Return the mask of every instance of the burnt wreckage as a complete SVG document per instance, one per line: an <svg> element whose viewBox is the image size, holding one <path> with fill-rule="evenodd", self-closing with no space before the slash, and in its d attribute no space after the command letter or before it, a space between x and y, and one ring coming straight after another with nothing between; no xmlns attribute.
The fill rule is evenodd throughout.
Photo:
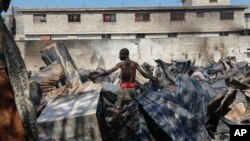
<svg viewBox="0 0 250 141"><path fill-rule="evenodd" d="M119 84L119 72L93 80L88 77L92 74L104 71L103 69L98 69L93 72L83 68L78 69L63 43L55 43L44 48L41 52L41 57L47 66L35 74L30 77L19 51L13 39L7 30L1 17L0 51L6 73L8 77L19 119L23 126L24 140L39 140L43 141L50 140L74 140L134 141L157 141L164 140L175 141L190 140L194 141L225 140L229 140L229 125L250 125L249 101L250 95L250 72L247 62L238 62L233 58L224 58L205 67L199 67L189 60L174 60L169 64L160 59L156 60L156 67L152 66L145 62L141 66L146 72L157 77L160 83L154 83L145 79L138 74L136 80L138 85L137 92L140 94L130 103L123 107L122 113L114 119L110 120L113 113L106 108L113 107L117 99L120 88L115 84ZM9 1L0 1L0 10L7 9Z"/></svg>
<svg viewBox="0 0 250 141"><path fill-rule="evenodd" d="M137 75L136 80L138 85L137 92L140 94L130 104L123 107L123 112L113 120L109 120L113 113L107 109L114 106L117 99L120 88L114 84L119 84L119 72L93 80L88 77L92 74L104 71L103 69L98 69L94 72L82 68L77 70L74 62L63 43L56 43L46 47L41 51L41 55L47 66L30 78L32 95L32 101L37 111L39 134L41 139L70 140L148 140L173 140L218 140L229 139L229 125L248 125L250 121L249 106L250 74L247 62L243 62L237 63L235 59L229 57L222 59L217 63L212 63L205 67L199 67L189 60L175 60L171 63L167 63L162 60L155 60L157 65L154 67L145 62L141 66L147 73L155 75L159 79L159 83L154 83L145 79L141 76Z"/></svg>

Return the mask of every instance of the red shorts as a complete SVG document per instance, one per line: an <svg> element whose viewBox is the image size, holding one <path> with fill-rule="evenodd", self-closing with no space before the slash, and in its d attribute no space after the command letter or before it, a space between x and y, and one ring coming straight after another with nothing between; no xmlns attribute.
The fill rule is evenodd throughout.
<svg viewBox="0 0 250 141"><path fill-rule="evenodd" d="M136 83L121 83L120 86L122 88L136 88Z"/></svg>

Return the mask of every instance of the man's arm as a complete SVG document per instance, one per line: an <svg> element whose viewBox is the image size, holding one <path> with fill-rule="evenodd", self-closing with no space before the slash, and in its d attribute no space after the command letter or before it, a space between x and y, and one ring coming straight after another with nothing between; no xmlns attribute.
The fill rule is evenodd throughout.
<svg viewBox="0 0 250 141"><path fill-rule="evenodd" d="M93 75L92 78L96 78L101 76L105 76L108 75L117 70L121 67L120 66L118 63L116 66L111 69L99 74Z"/></svg>

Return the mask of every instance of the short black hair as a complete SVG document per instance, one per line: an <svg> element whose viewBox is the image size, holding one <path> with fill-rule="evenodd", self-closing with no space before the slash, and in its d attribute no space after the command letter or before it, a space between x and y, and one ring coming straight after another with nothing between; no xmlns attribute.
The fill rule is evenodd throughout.
<svg viewBox="0 0 250 141"><path fill-rule="evenodd" d="M120 50L120 54L124 55L129 56L129 50L126 48L124 48Z"/></svg>

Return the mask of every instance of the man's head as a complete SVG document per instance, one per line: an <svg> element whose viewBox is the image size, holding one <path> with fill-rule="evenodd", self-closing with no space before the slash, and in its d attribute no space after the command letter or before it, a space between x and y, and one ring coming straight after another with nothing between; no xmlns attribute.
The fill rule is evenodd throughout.
<svg viewBox="0 0 250 141"><path fill-rule="evenodd" d="M124 48L120 50L119 56L120 60L126 60L129 56L129 50L126 48Z"/></svg>

